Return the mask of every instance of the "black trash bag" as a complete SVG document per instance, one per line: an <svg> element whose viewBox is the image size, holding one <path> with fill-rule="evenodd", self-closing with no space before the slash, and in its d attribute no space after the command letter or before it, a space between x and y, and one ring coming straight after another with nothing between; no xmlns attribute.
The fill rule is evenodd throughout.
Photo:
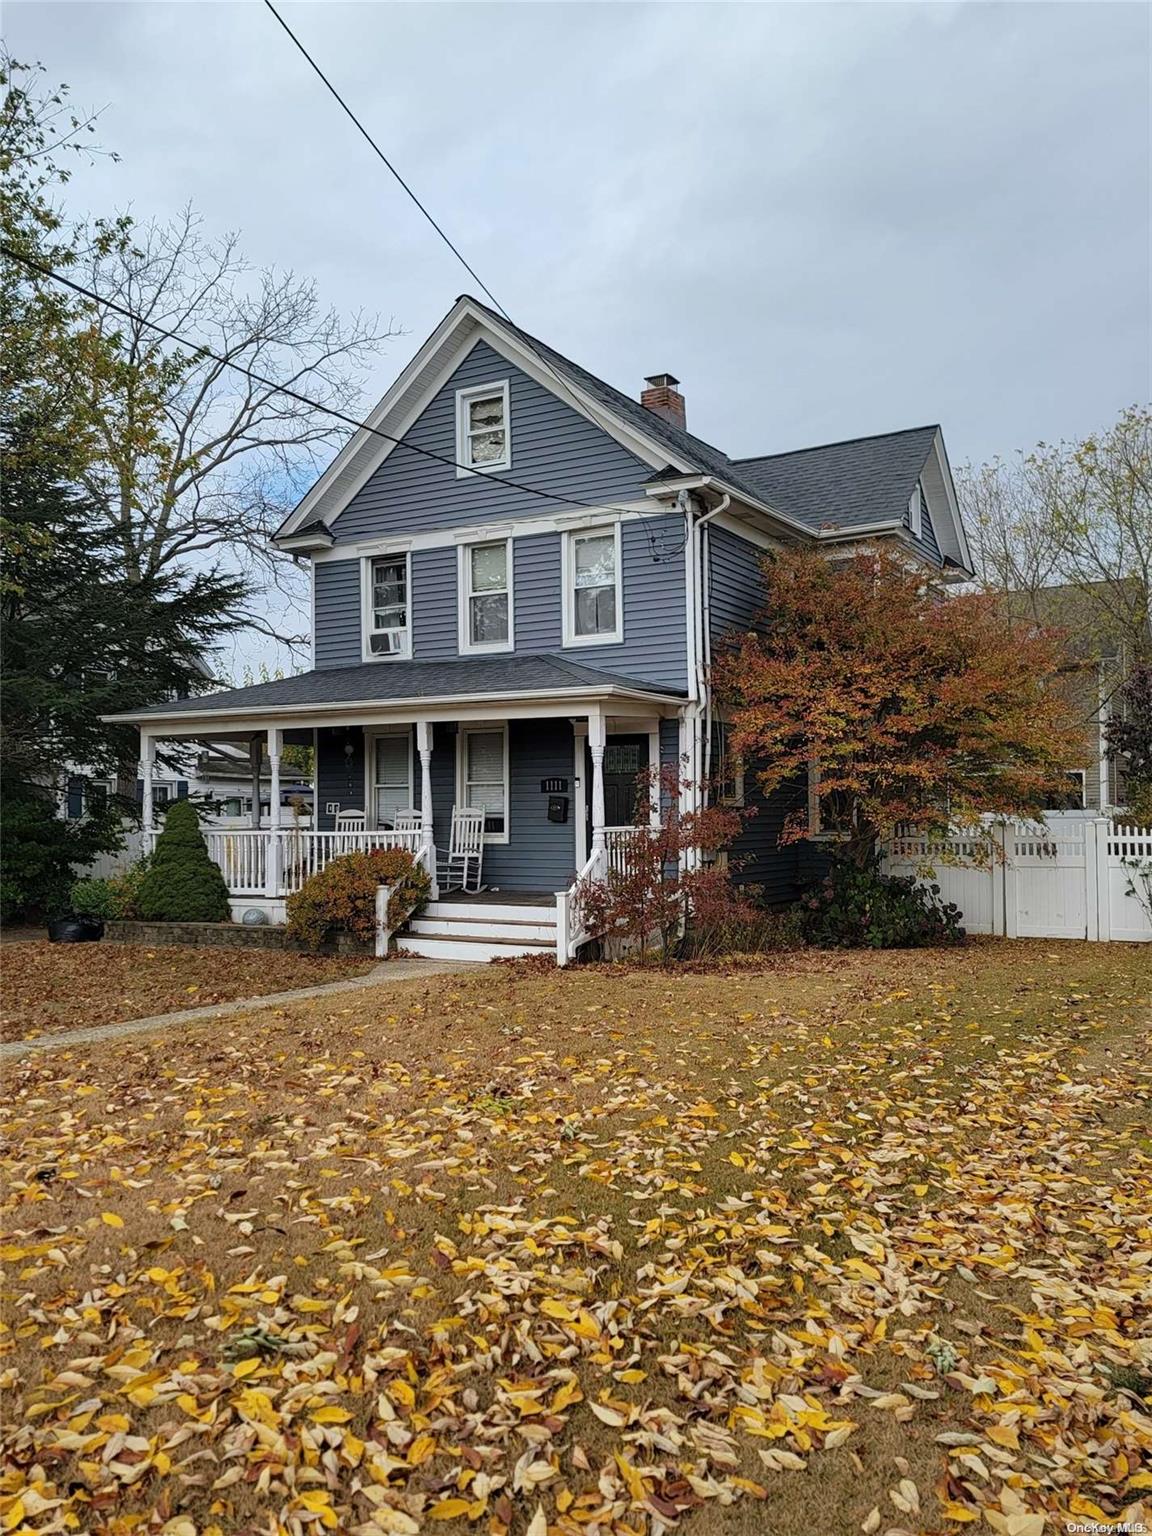
<svg viewBox="0 0 1152 1536"><path fill-rule="evenodd" d="M104 937L105 928L103 920L91 917L68 914L50 920L48 924L48 935L51 943L78 943L99 941Z"/></svg>

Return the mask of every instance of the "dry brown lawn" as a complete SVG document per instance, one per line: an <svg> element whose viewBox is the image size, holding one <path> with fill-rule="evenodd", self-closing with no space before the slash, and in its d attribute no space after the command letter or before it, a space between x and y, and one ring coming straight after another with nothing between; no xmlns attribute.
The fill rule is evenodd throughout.
<svg viewBox="0 0 1152 1536"><path fill-rule="evenodd" d="M56 944L40 941L4 945L0 959L0 1039L24 1039L294 989L365 973L375 962L362 957L315 956L291 952L178 946L151 947L116 943Z"/></svg>
<svg viewBox="0 0 1152 1536"><path fill-rule="evenodd" d="M739 1536L987 1530L1033 1536L1092 1519L1152 1522L1152 1423L1152 947L985 942L954 953L781 957L764 972L682 976L594 969L547 974L498 968L382 987L190 1030L25 1058L6 1070L5 1167L7 1471L0 1483L0 1526L23 1531L218 1533L481 1533L485 1536Z"/></svg>

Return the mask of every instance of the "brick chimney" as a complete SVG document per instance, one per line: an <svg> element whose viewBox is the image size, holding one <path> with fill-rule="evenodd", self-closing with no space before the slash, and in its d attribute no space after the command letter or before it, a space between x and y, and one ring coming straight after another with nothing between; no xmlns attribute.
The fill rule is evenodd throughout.
<svg viewBox="0 0 1152 1536"><path fill-rule="evenodd" d="M640 403L646 408L680 429L686 429L685 399L678 389L679 380L668 373L660 373L646 378L645 383L647 387L641 392Z"/></svg>

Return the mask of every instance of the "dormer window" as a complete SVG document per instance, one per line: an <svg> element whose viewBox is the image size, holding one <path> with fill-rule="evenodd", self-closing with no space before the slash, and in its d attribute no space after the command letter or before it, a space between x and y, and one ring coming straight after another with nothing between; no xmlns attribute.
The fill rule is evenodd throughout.
<svg viewBox="0 0 1152 1536"><path fill-rule="evenodd" d="M508 380L498 383L457 391L457 475L463 476L476 472L490 473L509 469L511 465L511 442Z"/></svg>
<svg viewBox="0 0 1152 1536"><path fill-rule="evenodd" d="M364 655L367 660L409 656L411 651L410 635L409 568L407 553L374 557L365 561L365 598Z"/></svg>

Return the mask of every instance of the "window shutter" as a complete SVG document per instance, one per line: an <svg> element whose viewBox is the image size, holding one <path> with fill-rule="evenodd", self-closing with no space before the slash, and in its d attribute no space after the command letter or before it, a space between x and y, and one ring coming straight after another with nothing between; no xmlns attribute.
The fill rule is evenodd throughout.
<svg viewBox="0 0 1152 1536"><path fill-rule="evenodd" d="M70 776L67 788L66 813L69 819L79 819L83 814L84 804L83 800L84 780L78 776Z"/></svg>
<svg viewBox="0 0 1152 1536"><path fill-rule="evenodd" d="M177 783L177 799L187 799L189 796L189 782L184 780L179 780Z"/></svg>

